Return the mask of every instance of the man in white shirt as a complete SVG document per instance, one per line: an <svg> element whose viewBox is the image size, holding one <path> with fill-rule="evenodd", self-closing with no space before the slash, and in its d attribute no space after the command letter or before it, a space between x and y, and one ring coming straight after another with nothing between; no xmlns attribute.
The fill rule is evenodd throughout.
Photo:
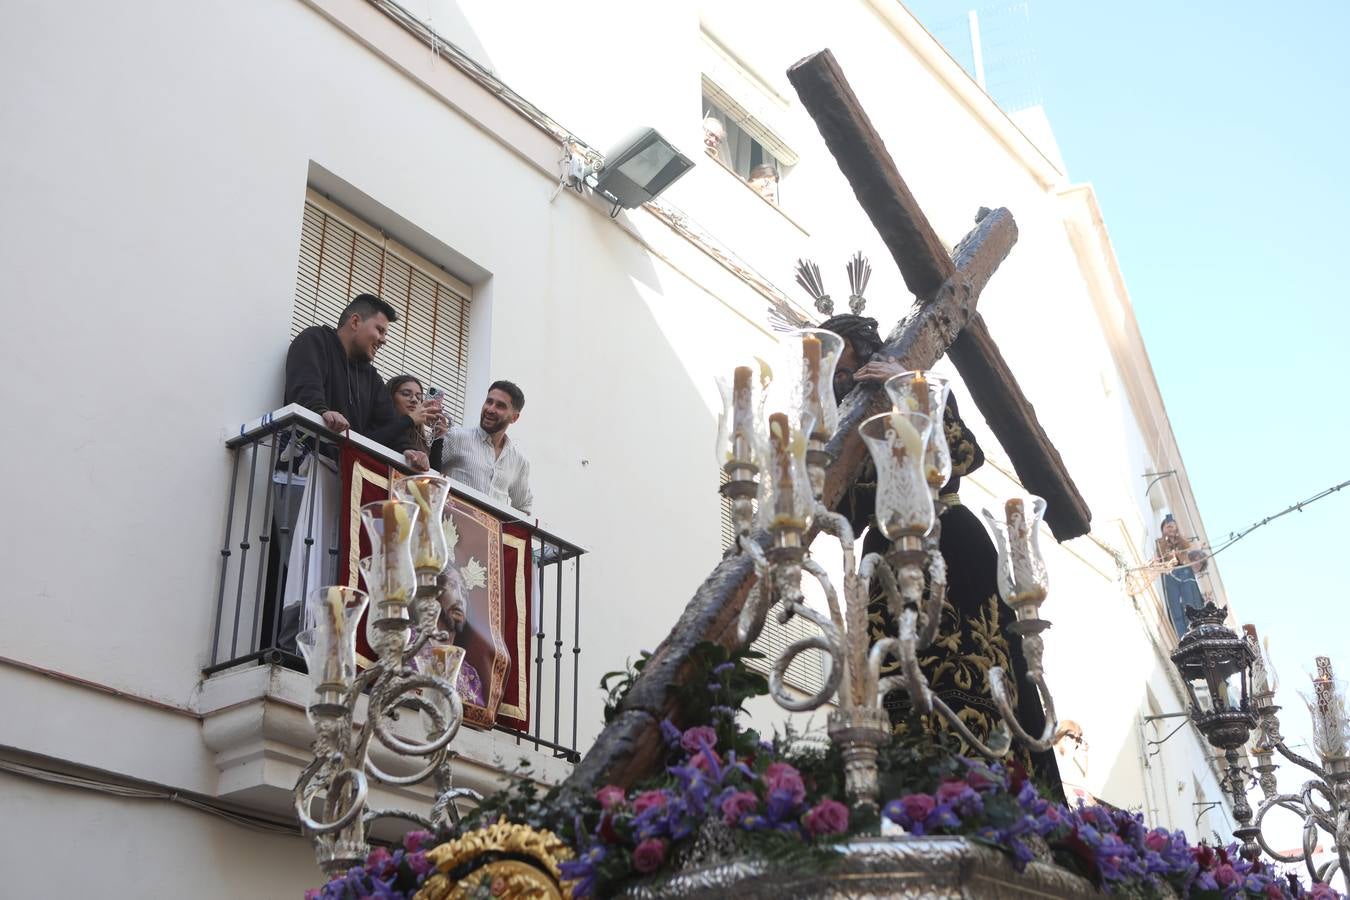
<svg viewBox="0 0 1350 900"><path fill-rule="evenodd" d="M451 429L446 435L443 453L443 474L525 513L531 512L532 494L529 485L529 463L507 435L507 430L519 417L524 404L524 395L520 388L510 381L500 380L490 386L480 413L480 423L476 426L462 425Z"/></svg>

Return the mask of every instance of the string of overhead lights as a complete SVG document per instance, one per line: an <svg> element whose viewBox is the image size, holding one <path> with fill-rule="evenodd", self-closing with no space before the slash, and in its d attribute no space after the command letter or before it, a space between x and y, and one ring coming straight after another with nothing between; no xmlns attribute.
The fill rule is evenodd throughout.
<svg viewBox="0 0 1350 900"><path fill-rule="evenodd" d="M1202 558L1192 561L1197 563L1205 560L1209 560L1255 531L1288 514L1301 511L1306 507L1350 485L1350 480L1346 480L1325 489L1280 511L1259 520L1241 531L1230 532L1226 540L1217 547L1210 549ZM1132 574L1144 572L1162 571L1172 567L1153 563L1127 569L1125 574Z"/></svg>

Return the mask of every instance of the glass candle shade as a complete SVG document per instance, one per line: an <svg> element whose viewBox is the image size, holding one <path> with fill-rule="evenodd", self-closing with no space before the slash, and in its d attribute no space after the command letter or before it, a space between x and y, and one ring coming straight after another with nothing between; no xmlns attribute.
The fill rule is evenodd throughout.
<svg viewBox="0 0 1350 900"><path fill-rule="evenodd" d="M762 461L758 453L766 441L762 414L765 393L772 379L772 371L765 362L757 360L757 366L739 366L734 369L731 382L719 377L717 382L723 406L719 421L717 452L719 465L740 462L759 466Z"/></svg>
<svg viewBox="0 0 1350 900"><path fill-rule="evenodd" d="M917 370L899 373L886 381L884 387L896 410L922 413L929 416L934 422L931 435L926 445L925 476L931 488L937 491L951 479L953 463L946 435L944 418L947 400L950 394L949 380Z"/></svg>
<svg viewBox="0 0 1350 900"><path fill-rule="evenodd" d="M1048 573L1039 548L1039 528L1047 505L1042 498L1027 495L1009 499L1004 504L1001 519L985 509L983 515L992 530L997 550L997 586L1002 598L1022 621L1039 618L1039 608L1046 596L1048 588Z"/></svg>
<svg viewBox="0 0 1350 900"><path fill-rule="evenodd" d="M297 643L305 659L312 687L318 696L346 691L351 685L356 673L356 628L369 599L365 591L345 586L331 586L316 588L307 599L306 617L311 626L298 636Z"/></svg>
<svg viewBox="0 0 1350 900"><path fill-rule="evenodd" d="M887 539L894 541L903 536L922 536L932 529L934 521L934 504L924 471L925 449L932 426L931 417L915 412L894 410L867 419L859 427L859 431L873 459L877 472L875 515L878 528Z"/></svg>
<svg viewBox="0 0 1350 900"><path fill-rule="evenodd" d="M831 438L838 426L838 408L834 398L833 381L838 362L844 347L844 339L830 331L818 329L802 329L789 333L784 339L787 356L786 364L790 361L792 366L784 370L787 374L796 376L796 391L801 397L800 405L803 428L809 418L811 424L807 431L808 436L824 442Z"/></svg>
<svg viewBox="0 0 1350 900"><path fill-rule="evenodd" d="M358 565L375 610L366 617L365 637L369 645L378 651L388 646L386 635L393 635L396 642L401 646L406 646L412 635L412 624L408 601L386 601L382 599L383 559L379 555L361 558Z"/></svg>
<svg viewBox="0 0 1350 900"><path fill-rule="evenodd" d="M1324 764L1350 757L1350 708L1344 687L1334 676L1330 657L1318 656L1315 660L1316 672L1312 678L1312 693L1301 693L1308 707L1313 726L1313 746Z"/></svg>
<svg viewBox="0 0 1350 900"><path fill-rule="evenodd" d="M459 683L466 652L464 648L448 643L428 642L416 655L416 668L420 673L433 676L447 683L453 692L463 699L474 699L465 697L466 689ZM449 697L436 690L422 690L423 697L435 708L442 718L448 720L454 717L453 703ZM423 716L428 733L434 731L431 720Z"/></svg>
<svg viewBox="0 0 1350 900"><path fill-rule="evenodd" d="M419 512L414 526L413 541L413 564L417 572L440 573L449 564L449 550L442 521L444 508L449 495L449 481L442 476L434 474L416 474L395 480L393 491L397 498L414 502Z"/></svg>
<svg viewBox="0 0 1350 900"><path fill-rule="evenodd" d="M806 462L806 446L810 423L805 430L792 424L796 417L782 412L775 412L768 417L767 446L761 447L761 455L765 462L765 469L759 484L758 508L761 527L774 531L785 529L804 531L809 527L814 502Z"/></svg>
<svg viewBox="0 0 1350 900"><path fill-rule="evenodd" d="M368 581L367 585L376 604L407 604L415 592L417 581L413 562L412 541L415 528L420 512L416 503L410 500L383 500L361 506L361 517L371 544L372 553L368 567L375 583Z"/></svg>

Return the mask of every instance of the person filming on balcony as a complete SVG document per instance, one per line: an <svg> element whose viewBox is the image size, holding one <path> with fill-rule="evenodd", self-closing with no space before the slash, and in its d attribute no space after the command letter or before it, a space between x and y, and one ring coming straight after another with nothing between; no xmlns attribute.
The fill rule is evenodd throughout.
<svg viewBox="0 0 1350 900"><path fill-rule="evenodd" d="M408 437L414 427L426 426L441 413L439 400L416 404L410 412L399 413L373 363L378 350L386 343L389 326L398 321L397 311L388 303L373 294L365 293L355 296L341 314L336 328L319 324L303 330L292 342L286 360L285 402L301 404L322 416L326 427L335 432L354 431L402 453L408 465L416 471L425 471L431 467L426 452L415 447Z"/></svg>
<svg viewBox="0 0 1350 900"><path fill-rule="evenodd" d="M414 375L402 374L389 379L387 387L397 413L413 421L407 432L407 440L410 445L408 452L419 451L427 456L432 469L441 469L445 435L448 428L448 420L444 414L437 414L424 424L418 424L419 413L430 403L440 404L437 389L433 388L431 394L425 394L421 383Z"/></svg>
<svg viewBox="0 0 1350 900"><path fill-rule="evenodd" d="M515 443L508 439L507 429L518 420L525 401L523 391L511 381L498 380L490 386L483 404L478 425L463 425L450 429L444 440L444 474L485 494L491 499L508 504L525 513L531 513L533 498L529 483L529 464Z"/></svg>

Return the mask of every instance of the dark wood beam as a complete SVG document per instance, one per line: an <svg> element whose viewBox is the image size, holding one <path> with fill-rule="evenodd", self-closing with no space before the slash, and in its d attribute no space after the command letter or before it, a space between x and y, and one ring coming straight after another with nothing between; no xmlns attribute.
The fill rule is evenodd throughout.
<svg viewBox="0 0 1350 900"><path fill-rule="evenodd" d="M928 299L953 272L953 263L900 174L882 140L849 85L831 52L825 49L794 64L786 72L805 109L811 115L860 204L892 254L912 295L922 300Z"/></svg>
<svg viewBox="0 0 1350 900"><path fill-rule="evenodd" d="M1060 455L1040 425L1033 407L1023 395L980 314L976 312L947 351L992 432L1008 455L1024 488L1047 501L1045 520L1057 540L1061 542L1087 533L1090 528L1090 510L1070 476Z"/></svg>
<svg viewBox="0 0 1350 900"><path fill-rule="evenodd" d="M1023 392L974 308L977 299L995 267L974 264L963 256L971 252L990 253L1000 249L986 241L971 241L974 233L958 246L953 258L949 259L830 51L824 50L793 64L787 74L858 199L901 270L907 286L922 305L942 289L968 292L975 333L950 341L952 358L994 435L1007 452L1025 488L1047 499L1046 521L1060 542L1089 531L1090 511ZM991 213L981 209L979 223L1006 211ZM971 282L968 278L979 272L983 280Z"/></svg>

